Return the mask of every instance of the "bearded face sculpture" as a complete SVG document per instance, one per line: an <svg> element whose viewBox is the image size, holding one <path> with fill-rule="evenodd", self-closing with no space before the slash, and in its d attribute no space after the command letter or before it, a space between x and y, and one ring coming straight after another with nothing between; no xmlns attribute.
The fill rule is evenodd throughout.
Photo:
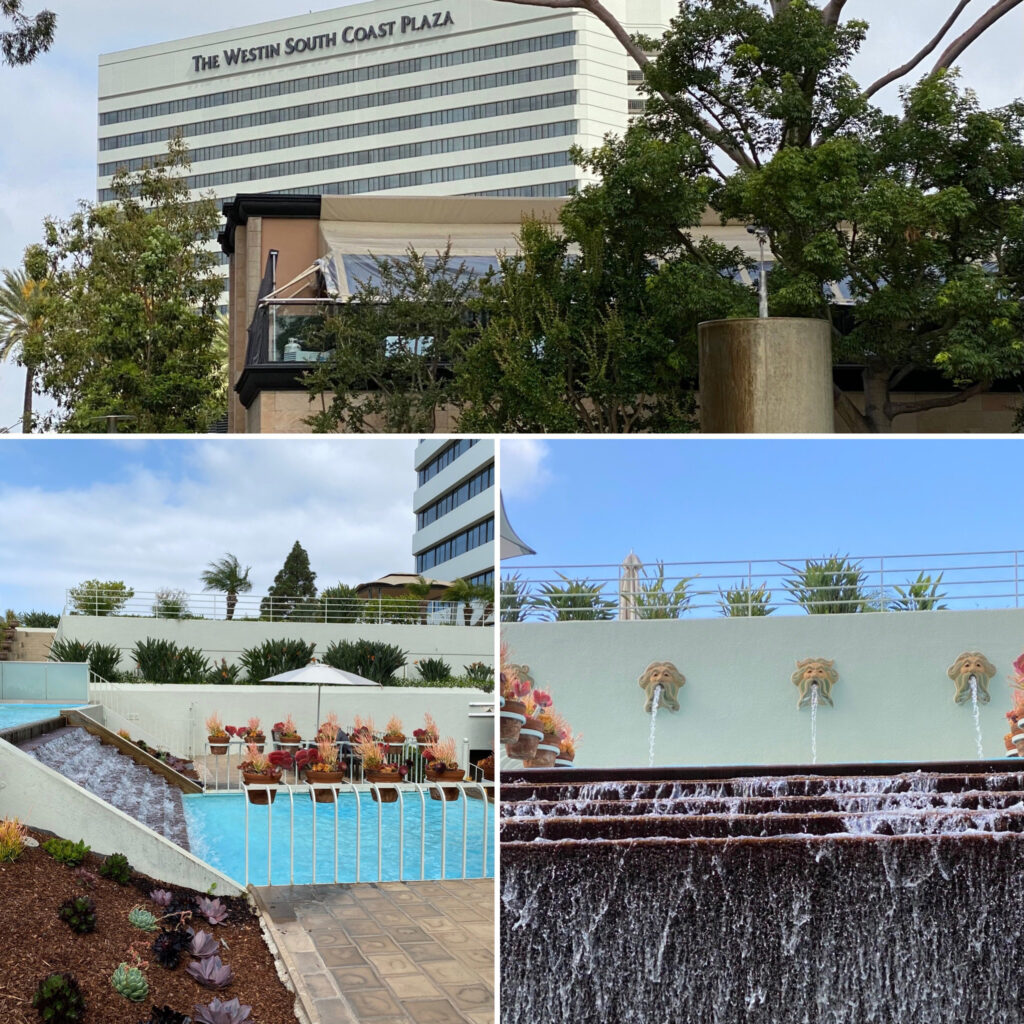
<svg viewBox="0 0 1024 1024"><path fill-rule="evenodd" d="M659 685L662 689L659 698L659 706L672 711L678 711L680 706L677 698L678 692L685 683L685 678L671 662L658 661L650 663L639 679L639 685L646 693L645 713L652 713L654 694Z"/></svg>
<svg viewBox="0 0 1024 1024"><path fill-rule="evenodd" d="M947 672L948 677L956 683L954 699L957 704L970 700L971 694L970 679L974 677L977 687L977 698L979 703L989 703L988 681L996 674L996 667L980 652L965 652L960 654Z"/></svg>
<svg viewBox="0 0 1024 1024"><path fill-rule="evenodd" d="M805 706L811 702L812 687L816 686L820 700L832 706L831 691L839 677L834 667L834 661L820 658L809 658L796 662L797 668L790 679L799 689L798 708Z"/></svg>

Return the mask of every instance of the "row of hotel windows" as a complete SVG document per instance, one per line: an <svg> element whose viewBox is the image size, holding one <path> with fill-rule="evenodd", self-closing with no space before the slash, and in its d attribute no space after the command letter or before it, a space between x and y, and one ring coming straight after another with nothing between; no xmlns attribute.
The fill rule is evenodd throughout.
<svg viewBox="0 0 1024 1024"><path fill-rule="evenodd" d="M434 522L439 518L453 511L467 501L483 492L494 485L494 465L486 467L417 514L417 529L422 529Z"/></svg>
<svg viewBox="0 0 1024 1024"><path fill-rule="evenodd" d="M191 149L189 156L193 164L209 160L225 159L288 148L329 143L393 132L407 131L465 121L511 115L571 105L577 103L578 95L575 89L514 99L368 121L340 124L333 127ZM99 164L99 176L113 174L120 166L135 172L152 161L153 156ZM176 129L162 129L152 133L163 138L145 141L166 141ZM197 134L186 131L190 126L184 126L180 134Z"/></svg>
<svg viewBox="0 0 1024 1024"><path fill-rule="evenodd" d="M580 181L563 181L480 191L465 193L465 195L475 197L536 197L557 198L566 197L579 189Z"/></svg>
<svg viewBox="0 0 1024 1024"><path fill-rule="evenodd" d="M165 141L176 134L184 137L249 128L261 125L330 115L379 106L410 102L442 96L522 84L577 74L577 61L568 61L532 67L404 88L261 111L143 133L146 142ZM104 146L105 140L101 140L101 151L119 147ZM133 139L137 136L120 136L124 139Z"/></svg>
<svg viewBox="0 0 1024 1024"><path fill-rule="evenodd" d="M467 578L467 582L473 585L489 586L493 588L494 582L494 570L472 576Z"/></svg>
<svg viewBox="0 0 1024 1024"><path fill-rule="evenodd" d="M213 107L332 87L380 78L426 71L463 64L504 58L516 55L575 45L578 33L571 31L476 47L316 75L133 107L101 113L99 121L101 126Z"/></svg>
<svg viewBox="0 0 1024 1024"><path fill-rule="evenodd" d="M277 194L294 195L352 195L474 178L527 172L566 166L572 164L570 152L557 152L517 158L511 158L411 172L398 173L343 181L274 190Z"/></svg>
<svg viewBox="0 0 1024 1024"><path fill-rule="evenodd" d="M418 484L422 485L430 480L438 473L449 465L457 458L467 452L478 443L478 439L461 439L450 444L441 451L428 463L418 471Z"/></svg>
<svg viewBox="0 0 1024 1024"><path fill-rule="evenodd" d="M421 574L437 565L455 558L494 540L494 520L490 518L417 555L416 560L416 571Z"/></svg>
<svg viewBox="0 0 1024 1024"><path fill-rule="evenodd" d="M258 166L235 168L228 170L188 176L187 181L189 189L201 189L235 183L321 172L335 169L394 161L438 154L513 144L571 135L577 131L578 121L566 121L444 139L431 140L375 149L332 154Z"/></svg>

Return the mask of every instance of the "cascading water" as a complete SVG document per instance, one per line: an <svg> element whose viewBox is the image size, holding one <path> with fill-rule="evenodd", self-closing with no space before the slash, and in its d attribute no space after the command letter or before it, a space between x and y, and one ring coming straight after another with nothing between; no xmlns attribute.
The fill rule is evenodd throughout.
<svg viewBox="0 0 1024 1024"><path fill-rule="evenodd" d="M975 676L971 675L969 679L971 694L972 709L976 739L977 756L980 761L984 758L979 706L978 697L978 684Z"/></svg>
<svg viewBox="0 0 1024 1024"><path fill-rule="evenodd" d="M837 777L812 774L698 777L696 770L657 769L607 782L578 771L503 780L501 819L502 1024L578 1024L582 1021L614 1021L618 1024L735 1024L924 1024L953 1020L967 1024L1015 1024L1019 1019L1019 922L1024 914L1024 891L1017 868L1024 850L1024 773L980 769L972 763L924 772L875 766Z"/></svg>
<svg viewBox="0 0 1024 1024"><path fill-rule="evenodd" d="M811 689L810 703L811 741L811 765L817 764L817 752L816 731L819 693L819 688L817 684L812 684Z"/></svg>
<svg viewBox="0 0 1024 1024"><path fill-rule="evenodd" d="M654 689L652 699L651 722L649 740L649 766L653 768L654 764L655 737L656 719L661 693L663 689L662 685L657 685Z"/></svg>

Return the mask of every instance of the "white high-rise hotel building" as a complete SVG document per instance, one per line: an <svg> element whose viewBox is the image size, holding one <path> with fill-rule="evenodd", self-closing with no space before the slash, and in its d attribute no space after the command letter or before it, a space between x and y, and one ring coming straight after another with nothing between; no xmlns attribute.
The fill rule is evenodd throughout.
<svg viewBox="0 0 1024 1024"><path fill-rule="evenodd" d="M606 28L588 13L482 0L376 0L101 56L99 67L98 198L109 199L111 177L119 166L135 169L166 150L168 140L179 132L188 144L193 164L189 184L198 193L210 189L220 200L242 192L354 194L562 196L586 178L569 160L571 146L596 147L606 132L622 132L638 100L634 67ZM630 30L659 36L677 5L677 0L605 0Z"/></svg>

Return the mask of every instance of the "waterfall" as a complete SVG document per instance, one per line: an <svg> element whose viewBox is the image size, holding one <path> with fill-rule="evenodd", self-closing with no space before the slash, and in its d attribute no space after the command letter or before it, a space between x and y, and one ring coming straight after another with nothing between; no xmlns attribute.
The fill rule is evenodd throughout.
<svg viewBox="0 0 1024 1024"><path fill-rule="evenodd" d="M663 687L657 684L654 689L652 700L651 722L649 738L649 766L654 767L655 734L657 713L659 705L660 697Z"/></svg>

